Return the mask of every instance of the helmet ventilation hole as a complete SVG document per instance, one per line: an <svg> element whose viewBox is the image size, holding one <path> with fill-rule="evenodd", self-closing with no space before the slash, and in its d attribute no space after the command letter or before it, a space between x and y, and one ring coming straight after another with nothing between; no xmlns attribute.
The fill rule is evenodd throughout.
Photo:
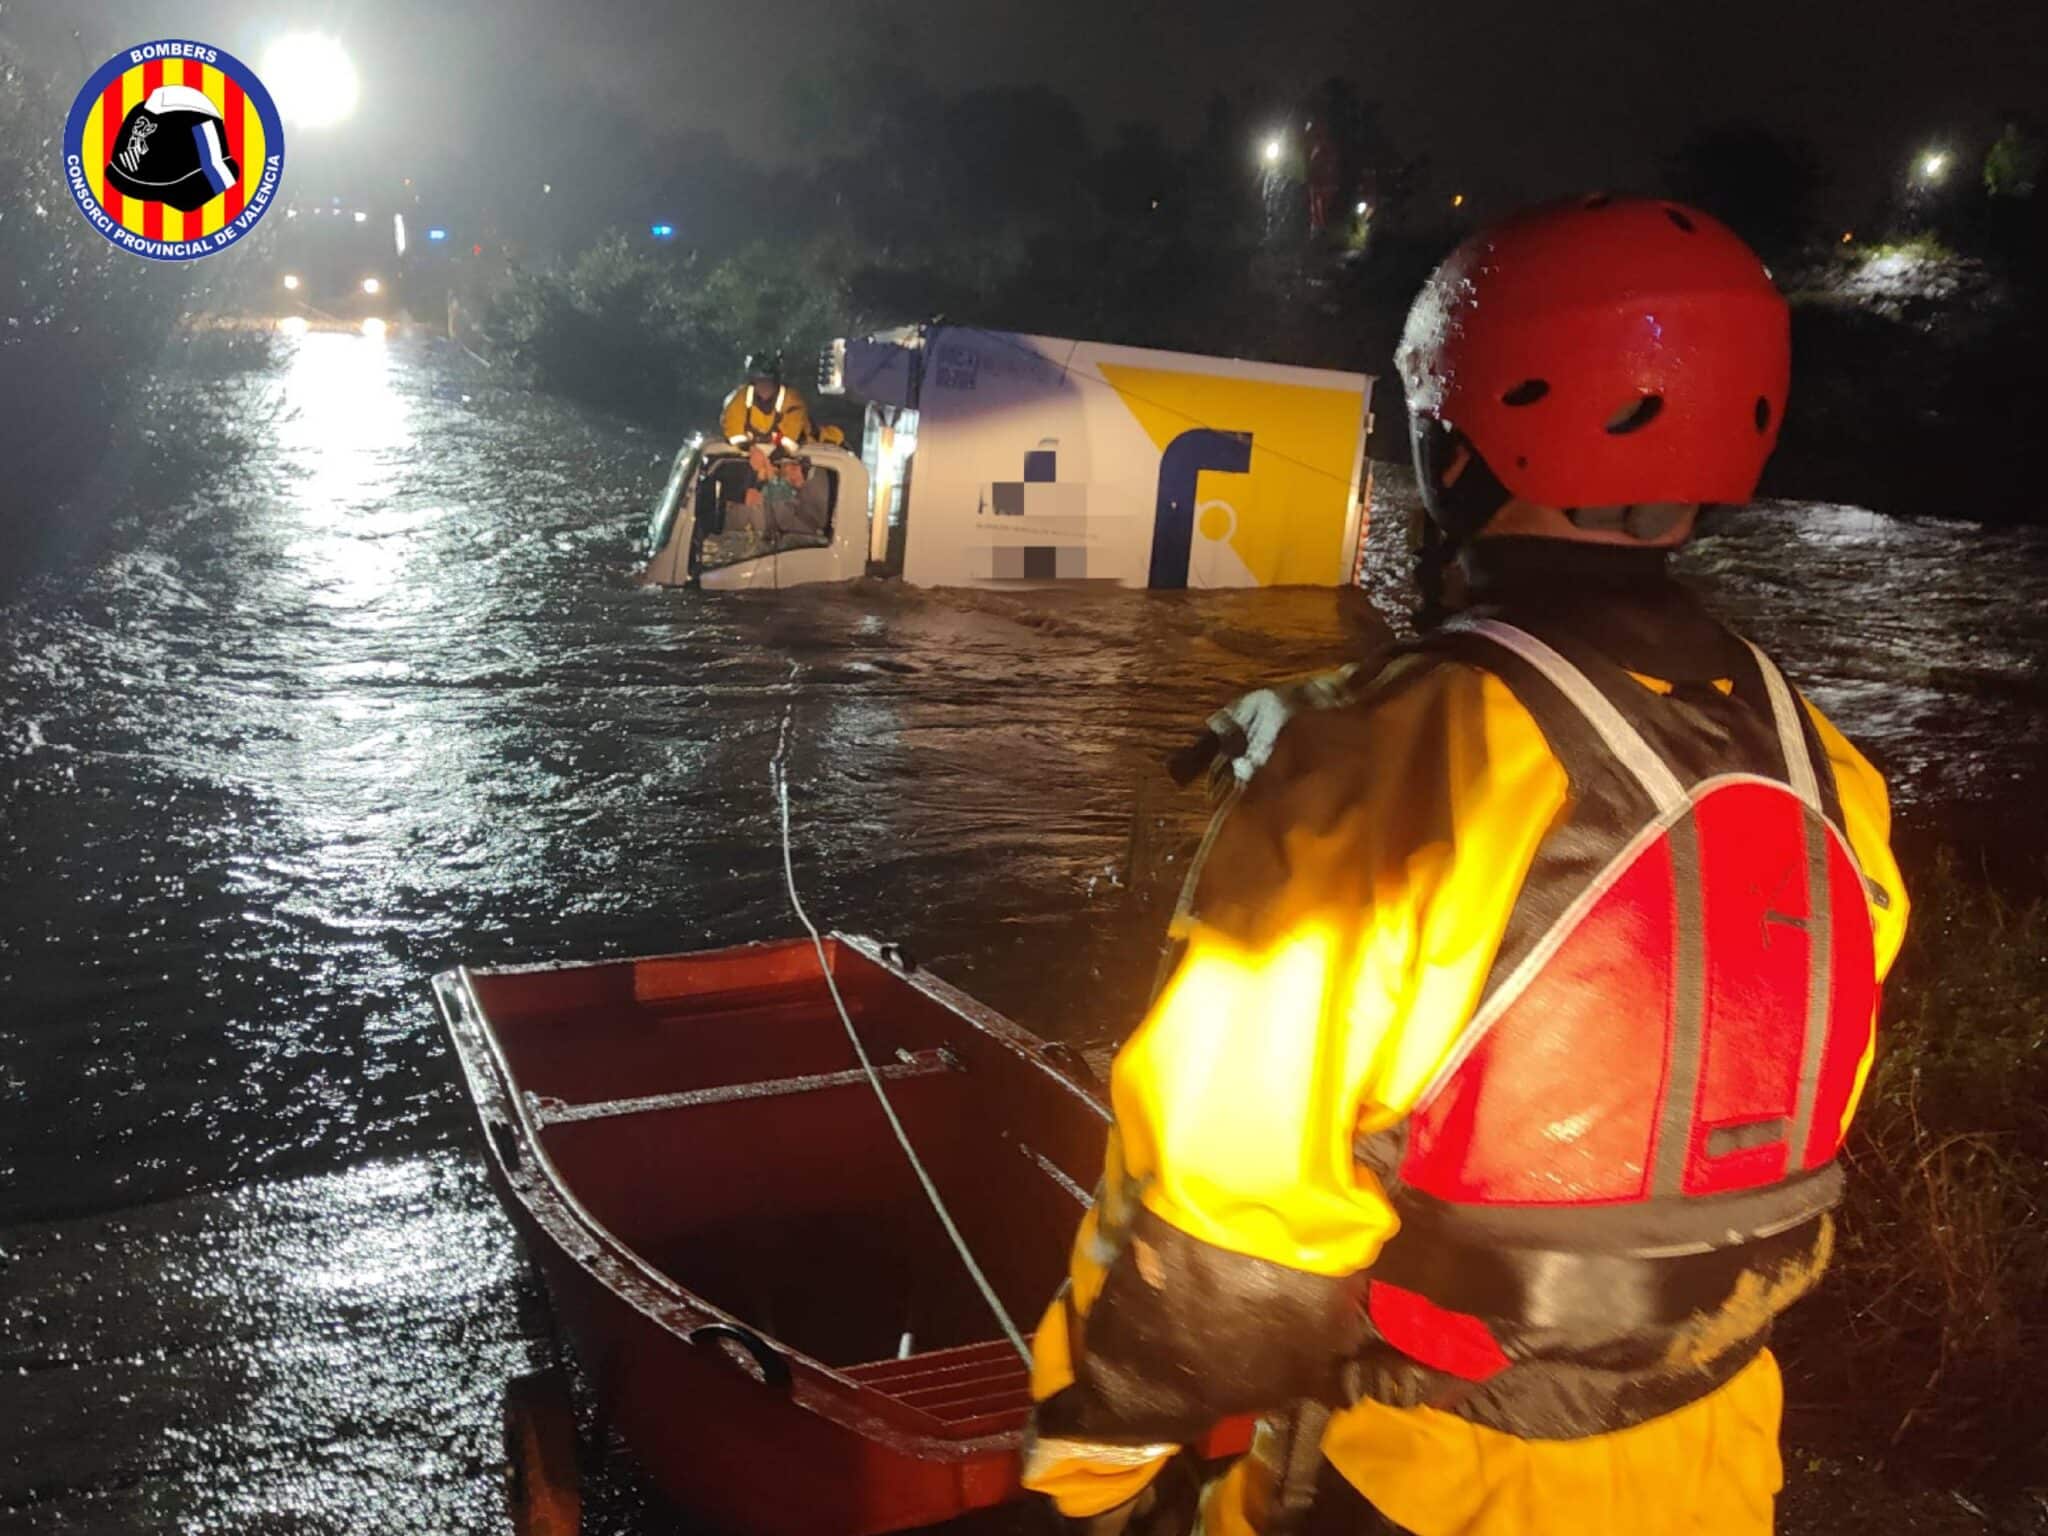
<svg viewBox="0 0 2048 1536"><path fill-rule="evenodd" d="M1754 418L1756 429L1760 434L1768 430L1772 417L1772 407L1767 397L1759 396L1756 401L1754 411Z"/></svg>
<svg viewBox="0 0 2048 1536"><path fill-rule="evenodd" d="M1520 407L1535 404L1548 394L1550 387L1547 381L1539 378L1527 378L1502 395L1502 403L1511 407Z"/></svg>
<svg viewBox="0 0 2048 1536"><path fill-rule="evenodd" d="M1606 423L1605 430L1611 435L1625 435L1641 430L1657 418L1663 407L1663 396L1655 393L1646 393L1619 411Z"/></svg>
<svg viewBox="0 0 2048 1536"><path fill-rule="evenodd" d="M1583 208L1589 210L1595 210L1607 207L1613 202L1612 194L1601 193L1587 197L1582 204Z"/></svg>
<svg viewBox="0 0 2048 1536"><path fill-rule="evenodd" d="M1673 224L1681 230L1689 234L1698 232L1696 223L1684 212L1678 208L1667 205L1664 211Z"/></svg>

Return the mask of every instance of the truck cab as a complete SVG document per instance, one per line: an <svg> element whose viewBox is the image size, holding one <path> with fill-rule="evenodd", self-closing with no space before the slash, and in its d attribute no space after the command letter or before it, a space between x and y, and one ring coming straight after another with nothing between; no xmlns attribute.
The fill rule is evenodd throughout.
<svg viewBox="0 0 2048 1536"><path fill-rule="evenodd" d="M843 448L810 443L791 458L803 468L806 515L823 521L818 531L763 532L741 524L746 493L757 481L746 449L698 437L681 447L652 509L645 547L644 583L718 590L773 589L814 583L846 581L866 575L870 541L868 476L860 459Z"/></svg>

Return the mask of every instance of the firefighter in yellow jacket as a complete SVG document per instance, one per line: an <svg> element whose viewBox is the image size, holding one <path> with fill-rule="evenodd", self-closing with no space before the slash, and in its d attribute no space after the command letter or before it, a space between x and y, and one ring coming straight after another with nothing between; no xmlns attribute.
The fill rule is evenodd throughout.
<svg viewBox="0 0 2048 1536"><path fill-rule="evenodd" d="M1748 501L1775 439L1789 384L1788 312L1755 254L1707 215L1671 203L1598 198L1529 212L1477 236L1446 259L1413 305L1400 353L1423 501L1468 579L1471 605L1418 641L1363 666L1287 723L1214 836L1179 967L1114 1064L1107 1171L1037 1340L1025 1481L1097 1531L1122 1530L1169 1457L1227 1416L1261 1415L1252 1450L1203 1495L1202 1532L1399 1529L1421 1536L1767 1536L1779 1483L1780 1375L1766 1344L1773 1319L1815 1284L1830 1257L1840 1145L1871 1063L1877 994L1907 920L1882 780L1763 653L1713 620L1664 568L1705 505Z"/></svg>
<svg viewBox="0 0 2048 1536"><path fill-rule="evenodd" d="M794 453L812 433L807 404L802 395L783 382L782 354L762 348L747 359L748 380L728 396L721 414L721 433L732 445L744 447L759 446L770 452Z"/></svg>

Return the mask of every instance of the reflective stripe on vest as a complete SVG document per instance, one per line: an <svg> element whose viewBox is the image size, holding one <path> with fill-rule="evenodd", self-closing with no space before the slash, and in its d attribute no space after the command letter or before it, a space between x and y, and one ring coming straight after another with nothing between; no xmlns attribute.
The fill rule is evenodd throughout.
<svg viewBox="0 0 2048 1536"><path fill-rule="evenodd" d="M778 386L771 409L762 407L750 381L744 386L746 405L744 424L750 435L765 436L779 440L784 435L781 430L786 408L788 392L787 386ZM766 426L755 426L757 418L766 416Z"/></svg>
<svg viewBox="0 0 2048 1536"><path fill-rule="evenodd" d="M1769 658L1749 647L1755 671L1729 698L1661 698L1579 643L1484 620L1457 625L1434 648L1500 676L1534 717L1571 781L1570 807L1540 847L1477 1011L1398 1136L1360 1154L1384 1180L1404 1224L1373 1270L1369 1310L1380 1340L1415 1364L1472 1383L1493 1377L1512 1360L1658 1364L1684 1355L1688 1335L1756 1276L1791 1275L1778 1300L1712 1341L1719 1352L1740 1351L1824 1264L1841 1179L1834 1161L1877 1006L1873 943L1863 888L1797 700Z"/></svg>

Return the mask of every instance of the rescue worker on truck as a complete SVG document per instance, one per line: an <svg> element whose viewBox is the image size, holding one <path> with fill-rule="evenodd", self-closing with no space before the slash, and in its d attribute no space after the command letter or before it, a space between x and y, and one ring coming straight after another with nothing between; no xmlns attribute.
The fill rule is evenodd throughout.
<svg viewBox="0 0 2048 1536"><path fill-rule="evenodd" d="M781 353L763 348L747 358L748 379L727 398L721 414L721 433L731 445L743 447L758 445L773 453L794 453L810 434L808 407L802 395L782 382L783 365Z"/></svg>
<svg viewBox="0 0 2048 1536"><path fill-rule="evenodd" d="M1660 201L1597 198L1530 211L1471 239L1443 262L1412 306L1399 356L1426 513L1458 545L1473 605L1290 719L1216 831L1179 966L1114 1064L1106 1173L1036 1339L1024 1480L1095 1531L1122 1530L1174 1452L1231 1415L1261 1415L1251 1450L1203 1495L1201 1532L1402 1530L1421 1536L1766 1536L1780 1482L1780 1376L1767 1344L1773 1318L1816 1284L1831 1252L1840 1145L1870 1065L1878 991L1907 921L1882 779L1761 652L1717 622L1665 569L1705 506L1749 500L1783 417L1790 374L1787 308L1755 254L1707 214Z"/></svg>

